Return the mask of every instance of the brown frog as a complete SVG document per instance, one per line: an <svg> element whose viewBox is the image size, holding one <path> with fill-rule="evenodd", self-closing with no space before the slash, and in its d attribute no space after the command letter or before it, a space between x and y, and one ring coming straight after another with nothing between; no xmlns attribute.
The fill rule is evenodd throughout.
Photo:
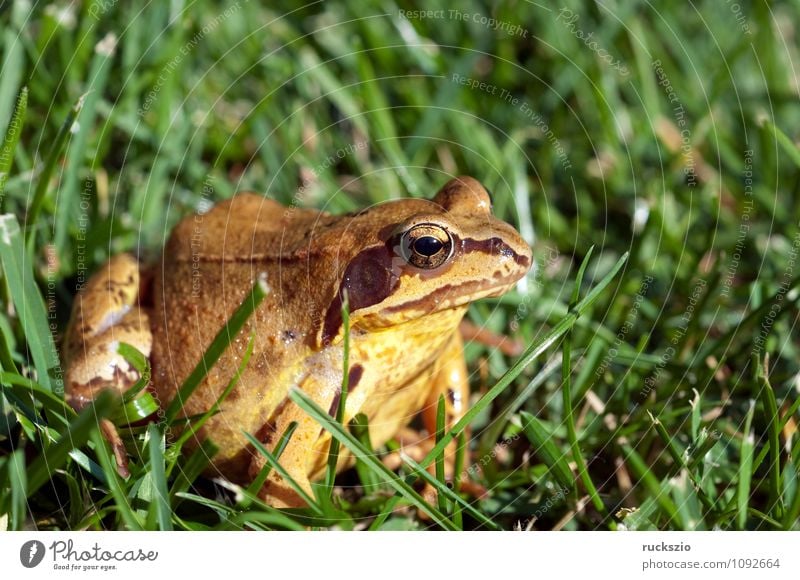
<svg viewBox="0 0 800 580"><path fill-rule="evenodd" d="M281 465L310 493L310 482L324 473L330 436L287 397L291 387L300 388L333 415L338 405L343 373L343 296L348 297L350 317L349 385L344 417L346 423L359 412L368 416L372 443L377 447L391 438L421 410L429 431L433 428L439 394L446 394L449 425L462 415L468 400L468 378L458 326L471 301L505 293L529 270L532 252L514 228L492 215L489 193L472 177L459 177L448 182L432 200L406 199L386 202L353 214L338 216L313 210L289 208L253 193L242 193L213 207L207 214L187 217L175 227L158 264L144 270L131 255L114 256L77 297L66 339L68 397L75 407L83 406L102 388L126 389L139 375L115 350L119 342L131 343L151 359L151 388L162 405L167 405L215 336L249 292L260 273L266 273L271 291L183 407L186 416L201 414L213 406L236 371L253 332L254 352L236 387L197 435L211 438L221 450L213 459L214 468L233 481L248 483L264 463L242 434L251 432L271 450L292 421L299 423L281 458ZM275 506L302 506L299 496L273 471L261 494Z"/></svg>

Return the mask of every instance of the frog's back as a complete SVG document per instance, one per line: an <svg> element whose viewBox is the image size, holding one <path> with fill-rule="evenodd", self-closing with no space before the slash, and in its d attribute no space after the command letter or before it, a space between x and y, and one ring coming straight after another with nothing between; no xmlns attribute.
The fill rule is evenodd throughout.
<svg viewBox="0 0 800 580"><path fill-rule="evenodd" d="M165 250L165 256L177 262L266 260L284 258L301 248L310 231L328 226L335 218L324 212L291 206L287 207L274 200L252 193L244 192L215 205L206 213L185 217L174 229Z"/></svg>
<svg viewBox="0 0 800 580"><path fill-rule="evenodd" d="M197 414L212 407L241 362L251 335L255 336L251 363L223 406L236 421L211 418L215 439L224 449L218 458L220 462L234 461L231 457L240 451L241 430L253 431L265 423L286 393L278 385L306 351L306 337L312 334L313 318L307 311L315 309L304 262L295 258L309 245L304 240L304 232L330 227L330 216L318 211L287 207L255 194L243 193L216 205L208 213L186 217L174 228L154 275L152 324L154 340L152 363L155 390L162 401L168 401L193 369L215 336L249 292L259 273L265 272L271 292L208 373L202 384L183 406L187 415Z"/></svg>

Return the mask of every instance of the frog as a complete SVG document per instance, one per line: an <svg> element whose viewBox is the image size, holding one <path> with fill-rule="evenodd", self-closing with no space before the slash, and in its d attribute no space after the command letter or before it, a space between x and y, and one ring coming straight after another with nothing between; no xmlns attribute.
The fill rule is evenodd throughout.
<svg viewBox="0 0 800 580"><path fill-rule="evenodd" d="M467 410L470 398L469 377L459 325L472 301L500 296L514 288L531 268L531 248L513 226L493 215L491 196L477 179L464 175L448 180L431 199L400 197L343 215L282 204L259 193L241 192L203 212L185 217L173 228L159 260L148 266L126 253L114 256L78 292L65 338L67 399L77 409L87 406L103 388L124 391L140 380L139 370L116 350L122 341L135 346L150 362L149 390L163 408L169 405L214 338L260 279L266 279L268 293L190 397L182 403L184 417L196 417L219 405L217 412L192 436L192 445L210 438L218 450L211 460L210 472L242 486L254 481L266 461L244 434L248 433L272 452L291 424L294 429L280 456L281 467L310 496L313 483L325 473L332 436L288 397L292 389L299 389L335 418L347 369L344 425L360 413L367 417L370 441L376 450L419 416L429 436L436 430L438 400L444 398L446 427L455 424ZM258 495L274 507L301 507L306 503L291 483L273 469ZM343 449L336 471L353 463ZM222 402L220 396L238 372L236 383Z"/></svg>

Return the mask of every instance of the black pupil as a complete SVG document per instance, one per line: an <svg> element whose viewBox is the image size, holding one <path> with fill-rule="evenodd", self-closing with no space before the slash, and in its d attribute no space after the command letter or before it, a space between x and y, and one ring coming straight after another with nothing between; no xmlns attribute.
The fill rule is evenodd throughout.
<svg viewBox="0 0 800 580"><path fill-rule="evenodd" d="M430 257L438 253L442 249L443 245L441 241L435 237L431 236L422 236L415 241L413 245L414 251L423 256Z"/></svg>

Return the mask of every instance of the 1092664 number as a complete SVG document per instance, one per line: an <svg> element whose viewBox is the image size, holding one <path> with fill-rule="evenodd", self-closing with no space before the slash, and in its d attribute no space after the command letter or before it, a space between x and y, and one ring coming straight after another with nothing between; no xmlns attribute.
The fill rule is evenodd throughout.
<svg viewBox="0 0 800 580"><path fill-rule="evenodd" d="M780 568L780 562L779 558L732 558L733 568L746 569L763 569Z"/></svg>

